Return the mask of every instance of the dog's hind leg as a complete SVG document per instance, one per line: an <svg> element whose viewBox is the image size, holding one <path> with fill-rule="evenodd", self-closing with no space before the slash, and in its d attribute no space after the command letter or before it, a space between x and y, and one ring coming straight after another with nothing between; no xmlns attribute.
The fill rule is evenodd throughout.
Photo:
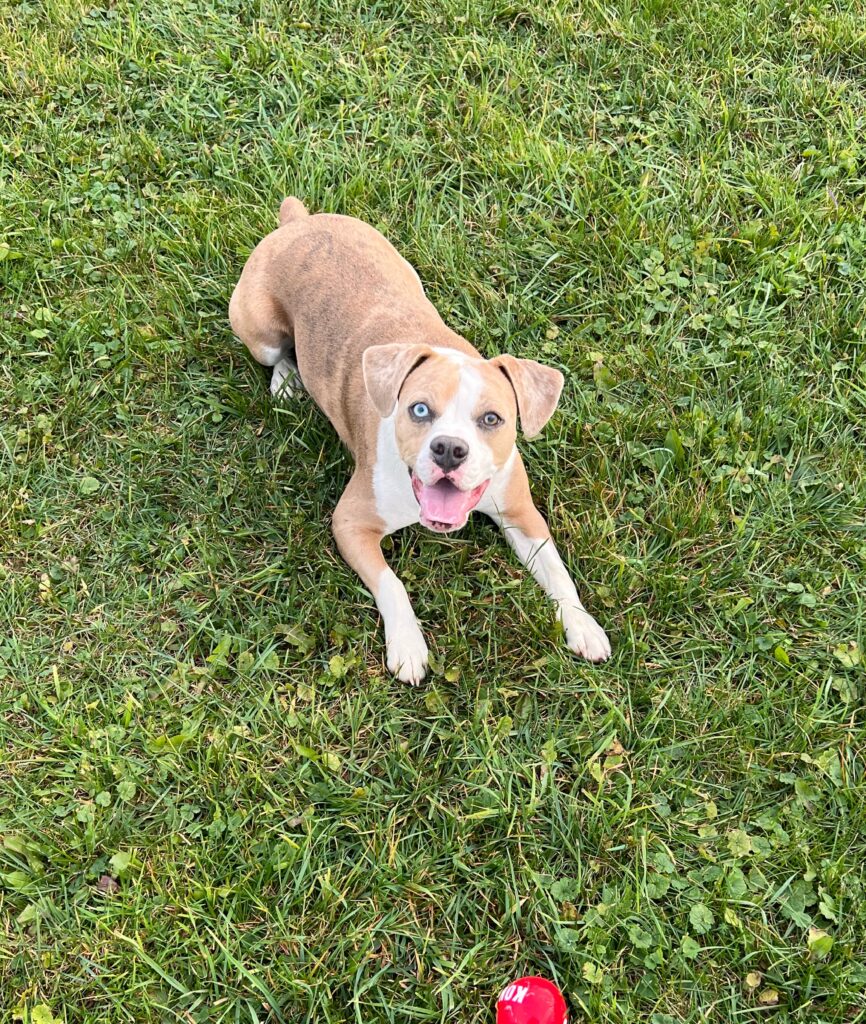
<svg viewBox="0 0 866 1024"><path fill-rule="evenodd" d="M270 386L271 395L276 399L290 400L298 391L304 389L295 360L285 354L273 368Z"/></svg>
<svg viewBox="0 0 866 1024"><path fill-rule="evenodd" d="M229 318L233 332L247 347L257 362L265 366L276 366L287 351L293 349L293 338L267 297L259 295L251 299L243 275L232 295L229 306Z"/></svg>
<svg viewBox="0 0 866 1024"><path fill-rule="evenodd" d="M247 347L257 362L266 367L273 367L270 386L272 396L288 399L302 386L294 356L294 338L284 321L265 296L258 295L255 302L249 301L243 277L232 295L229 308L229 317L234 332Z"/></svg>

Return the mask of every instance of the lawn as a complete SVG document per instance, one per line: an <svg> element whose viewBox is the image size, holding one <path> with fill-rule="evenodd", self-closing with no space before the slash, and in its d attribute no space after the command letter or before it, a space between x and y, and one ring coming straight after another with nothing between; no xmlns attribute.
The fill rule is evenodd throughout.
<svg viewBox="0 0 866 1024"><path fill-rule="evenodd" d="M577 1022L854 1022L866 1020L866 729L862 702L866 677L866 10L857 0L586 0L382 0L373 3L200 0L8 0L0 6L0 691L0 1020L88 1022L492 1022L496 992L522 972L556 978ZM561 368L568 378L561 407L539 440L523 445L535 493L587 605L613 638L613 659L594 668L568 655L547 601L485 520L448 539L412 528L386 542L388 559L405 581L434 654L434 672L415 690L387 676L376 607L334 549L328 522L351 462L308 397L275 407L263 372L231 337L225 311L242 264L287 195L376 224L413 263L445 319L484 352L529 355Z"/></svg>

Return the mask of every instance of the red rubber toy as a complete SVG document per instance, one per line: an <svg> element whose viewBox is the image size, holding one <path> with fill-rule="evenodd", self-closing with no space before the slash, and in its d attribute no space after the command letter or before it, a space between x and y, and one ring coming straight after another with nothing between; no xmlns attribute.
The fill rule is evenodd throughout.
<svg viewBox="0 0 866 1024"><path fill-rule="evenodd" d="M545 978L531 976L518 979L507 986L501 993L497 1002L497 1024L567 1024L567 1007L563 996L557 986Z"/></svg>

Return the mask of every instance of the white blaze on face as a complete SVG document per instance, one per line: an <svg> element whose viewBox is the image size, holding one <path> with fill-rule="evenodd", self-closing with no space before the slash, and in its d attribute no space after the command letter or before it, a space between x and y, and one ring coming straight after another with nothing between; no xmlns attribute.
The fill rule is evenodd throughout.
<svg viewBox="0 0 866 1024"><path fill-rule="evenodd" d="M454 484L462 490L470 490L489 480L496 469L492 451L476 421L484 388L483 378L471 361L461 353L445 350L437 350L460 365L459 384L454 396L445 408L437 411L438 415L423 439L414 468L418 478L425 484L434 484L443 474L433 459L430 445L434 438L441 435L463 441L469 452L465 462L449 476Z"/></svg>
<svg viewBox="0 0 866 1024"><path fill-rule="evenodd" d="M516 433L516 406L511 385L501 372L481 358L446 348L436 350L433 357L420 364L416 374L411 374L404 386L395 415L395 440L400 457L411 472L411 488L418 505L420 522L433 531L448 532L463 526L513 452ZM451 467L438 465L431 447L440 438L465 450ZM487 412L495 412L498 418L496 425L489 428L478 423ZM412 413L416 405L426 405L430 413L417 417Z"/></svg>

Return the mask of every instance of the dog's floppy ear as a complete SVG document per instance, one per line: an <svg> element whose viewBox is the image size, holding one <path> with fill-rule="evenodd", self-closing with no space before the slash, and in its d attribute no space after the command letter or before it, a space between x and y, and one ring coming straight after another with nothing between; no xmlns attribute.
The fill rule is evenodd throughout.
<svg viewBox="0 0 866 1024"><path fill-rule="evenodd" d="M384 419L390 416L394 410L403 383L411 371L427 358L433 354L433 350L427 345L406 345L398 343L373 346L364 351L362 359L363 378L367 392L377 410Z"/></svg>
<svg viewBox="0 0 866 1024"><path fill-rule="evenodd" d="M492 364L500 369L509 380L515 393L522 430L524 435L531 438L539 433L555 411L564 383L563 375L559 371L541 364L533 360L518 358L508 355L500 355L491 360Z"/></svg>

